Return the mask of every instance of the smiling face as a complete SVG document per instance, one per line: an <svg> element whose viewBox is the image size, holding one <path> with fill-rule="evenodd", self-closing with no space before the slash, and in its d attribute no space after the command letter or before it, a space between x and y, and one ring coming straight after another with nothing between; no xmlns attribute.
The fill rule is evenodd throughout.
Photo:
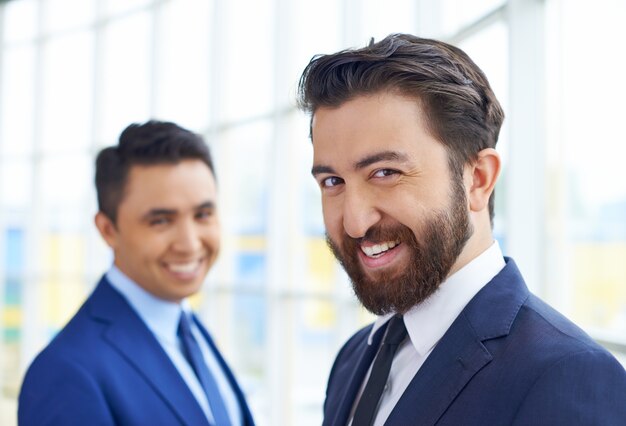
<svg viewBox="0 0 626 426"><path fill-rule="evenodd" d="M313 174L321 187L324 217L329 245L350 276L355 292L364 306L373 313L405 312L431 295L448 275L460 267L458 259L472 233L466 191L462 176L454 176L450 170L445 146L428 133L423 112L417 101L387 91L373 95L356 97L335 108L320 107L315 113L312 124L314 156Z"/></svg>
<svg viewBox="0 0 626 426"><path fill-rule="evenodd" d="M197 292L201 286L218 253L220 236L219 223L216 208L216 184L212 173L205 163L199 160L185 160L175 164L164 164L144 166L134 164L129 172L122 200L117 211L117 219L115 225L101 211L96 217L96 224L102 236L114 252L114 264L125 274L145 290L159 298L177 302Z"/></svg>

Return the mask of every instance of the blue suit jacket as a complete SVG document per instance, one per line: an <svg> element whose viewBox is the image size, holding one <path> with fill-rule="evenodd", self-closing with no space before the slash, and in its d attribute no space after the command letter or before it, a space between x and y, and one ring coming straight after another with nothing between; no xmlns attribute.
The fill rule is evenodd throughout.
<svg viewBox="0 0 626 426"><path fill-rule="evenodd" d="M385 425L490 425L626 425L626 371L611 355L571 322L529 292L514 262L508 258L506 267L471 300L444 335L413 379L386 421ZM378 348L382 333L378 333L372 346L366 344L372 326L368 326L354 335L339 352L330 375L324 409L324 425L345 425L358 390Z"/></svg>
<svg viewBox="0 0 626 426"><path fill-rule="evenodd" d="M122 296L103 278L93 293L67 325L37 357L27 371L19 397L18 420L22 426L41 425L208 425L207 419L192 393L167 355L145 324ZM196 323L214 352L237 396L245 425L253 425L253 420L241 390L205 328L195 319Z"/></svg>

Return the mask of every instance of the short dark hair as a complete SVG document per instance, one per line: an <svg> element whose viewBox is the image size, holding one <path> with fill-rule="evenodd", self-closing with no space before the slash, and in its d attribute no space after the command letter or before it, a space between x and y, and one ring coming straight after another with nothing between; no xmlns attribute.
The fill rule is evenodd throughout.
<svg viewBox="0 0 626 426"><path fill-rule="evenodd" d="M372 94L382 91L391 91L414 98L419 102L425 112L430 133L447 148L451 172L457 176L462 175L464 165L475 161L480 150L495 147L504 117L504 113L483 72L461 49L440 41L421 38L406 34L392 34L377 43L372 39L368 46L358 49L347 49L334 54L313 56L300 78L298 90L298 104L301 109L311 114L311 119L319 107L336 107L358 96ZM494 214L494 198L493 193L488 203L491 221Z"/></svg>
<svg viewBox="0 0 626 426"><path fill-rule="evenodd" d="M215 176L213 164L209 149L202 137L172 122L151 120L142 124L134 123L125 128L120 136L118 145L105 148L100 151L96 159L95 183L97 192L99 210L115 224L117 217L117 210L122 200L129 172L133 165L147 165L176 164L184 160L197 159L205 163Z"/></svg>

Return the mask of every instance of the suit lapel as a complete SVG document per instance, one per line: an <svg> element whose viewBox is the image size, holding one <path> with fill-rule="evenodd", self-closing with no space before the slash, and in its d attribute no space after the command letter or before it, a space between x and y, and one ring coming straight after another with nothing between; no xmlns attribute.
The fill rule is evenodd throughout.
<svg viewBox="0 0 626 426"><path fill-rule="evenodd" d="M90 311L94 317L108 322L109 326L104 333L103 338L120 353L125 360L136 369L139 374L151 385L154 390L180 419L181 423L189 425L209 425L206 417L190 390L165 352L154 336L122 296L103 278L92 296Z"/></svg>
<svg viewBox="0 0 626 426"><path fill-rule="evenodd" d="M483 342L488 340L508 335L521 306L528 297L529 293L515 264L511 259L505 258L507 262L506 267L472 299L444 335L413 379L386 421L385 425L404 425L408 424L435 425L461 391L473 377L494 358Z"/></svg>
<svg viewBox="0 0 626 426"><path fill-rule="evenodd" d="M364 334L364 343L365 347L357 361L354 368L351 373L346 379L347 386L342 398L337 407L335 414L330 423L323 422L324 424L335 425L346 425L349 419L352 407L368 370L377 352L388 323L383 327L377 331L373 337L372 344L368 346L367 341L371 328L368 328L368 332ZM332 397L328 394L327 399Z"/></svg>
<svg viewBox="0 0 626 426"><path fill-rule="evenodd" d="M491 355L480 341L474 337L473 331L462 315L455 322L430 355L411 382L387 420L386 425L404 425L408 424L433 425L439 418L471 378L492 359Z"/></svg>
<svg viewBox="0 0 626 426"><path fill-rule="evenodd" d="M219 363L222 370L226 376L232 389L236 396L241 410L244 425L249 426L253 426L254 424L252 415L245 399L245 397L232 372L221 355L209 333L196 316L193 314L193 319L196 325L202 334Z"/></svg>

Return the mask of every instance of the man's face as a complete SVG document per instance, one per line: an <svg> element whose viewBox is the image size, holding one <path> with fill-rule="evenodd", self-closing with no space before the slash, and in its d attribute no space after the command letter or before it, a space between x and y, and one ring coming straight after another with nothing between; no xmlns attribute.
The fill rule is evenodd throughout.
<svg viewBox="0 0 626 426"><path fill-rule="evenodd" d="M162 299L177 302L197 292L200 288L218 253L220 236L219 223L216 208L216 184L212 173L205 163L199 160L186 160L173 165L169 164L142 166L136 165L131 167L126 184L123 198L118 208L116 225L112 224L108 218L101 213L96 216L96 223L101 233L114 252L114 264L130 278L151 294Z"/></svg>
<svg viewBox="0 0 626 426"><path fill-rule="evenodd" d="M324 217L329 245L350 276L356 294L363 305L373 313L405 312L431 295L448 275L459 267L454 264L472 233L464 184L461 176L452 176L445 147L427 132L424 113L416 100L383 91L374 95L356 97L336 108L319 108L314 115L312 126L314 157L313 173L321 188Z"/></svg>

